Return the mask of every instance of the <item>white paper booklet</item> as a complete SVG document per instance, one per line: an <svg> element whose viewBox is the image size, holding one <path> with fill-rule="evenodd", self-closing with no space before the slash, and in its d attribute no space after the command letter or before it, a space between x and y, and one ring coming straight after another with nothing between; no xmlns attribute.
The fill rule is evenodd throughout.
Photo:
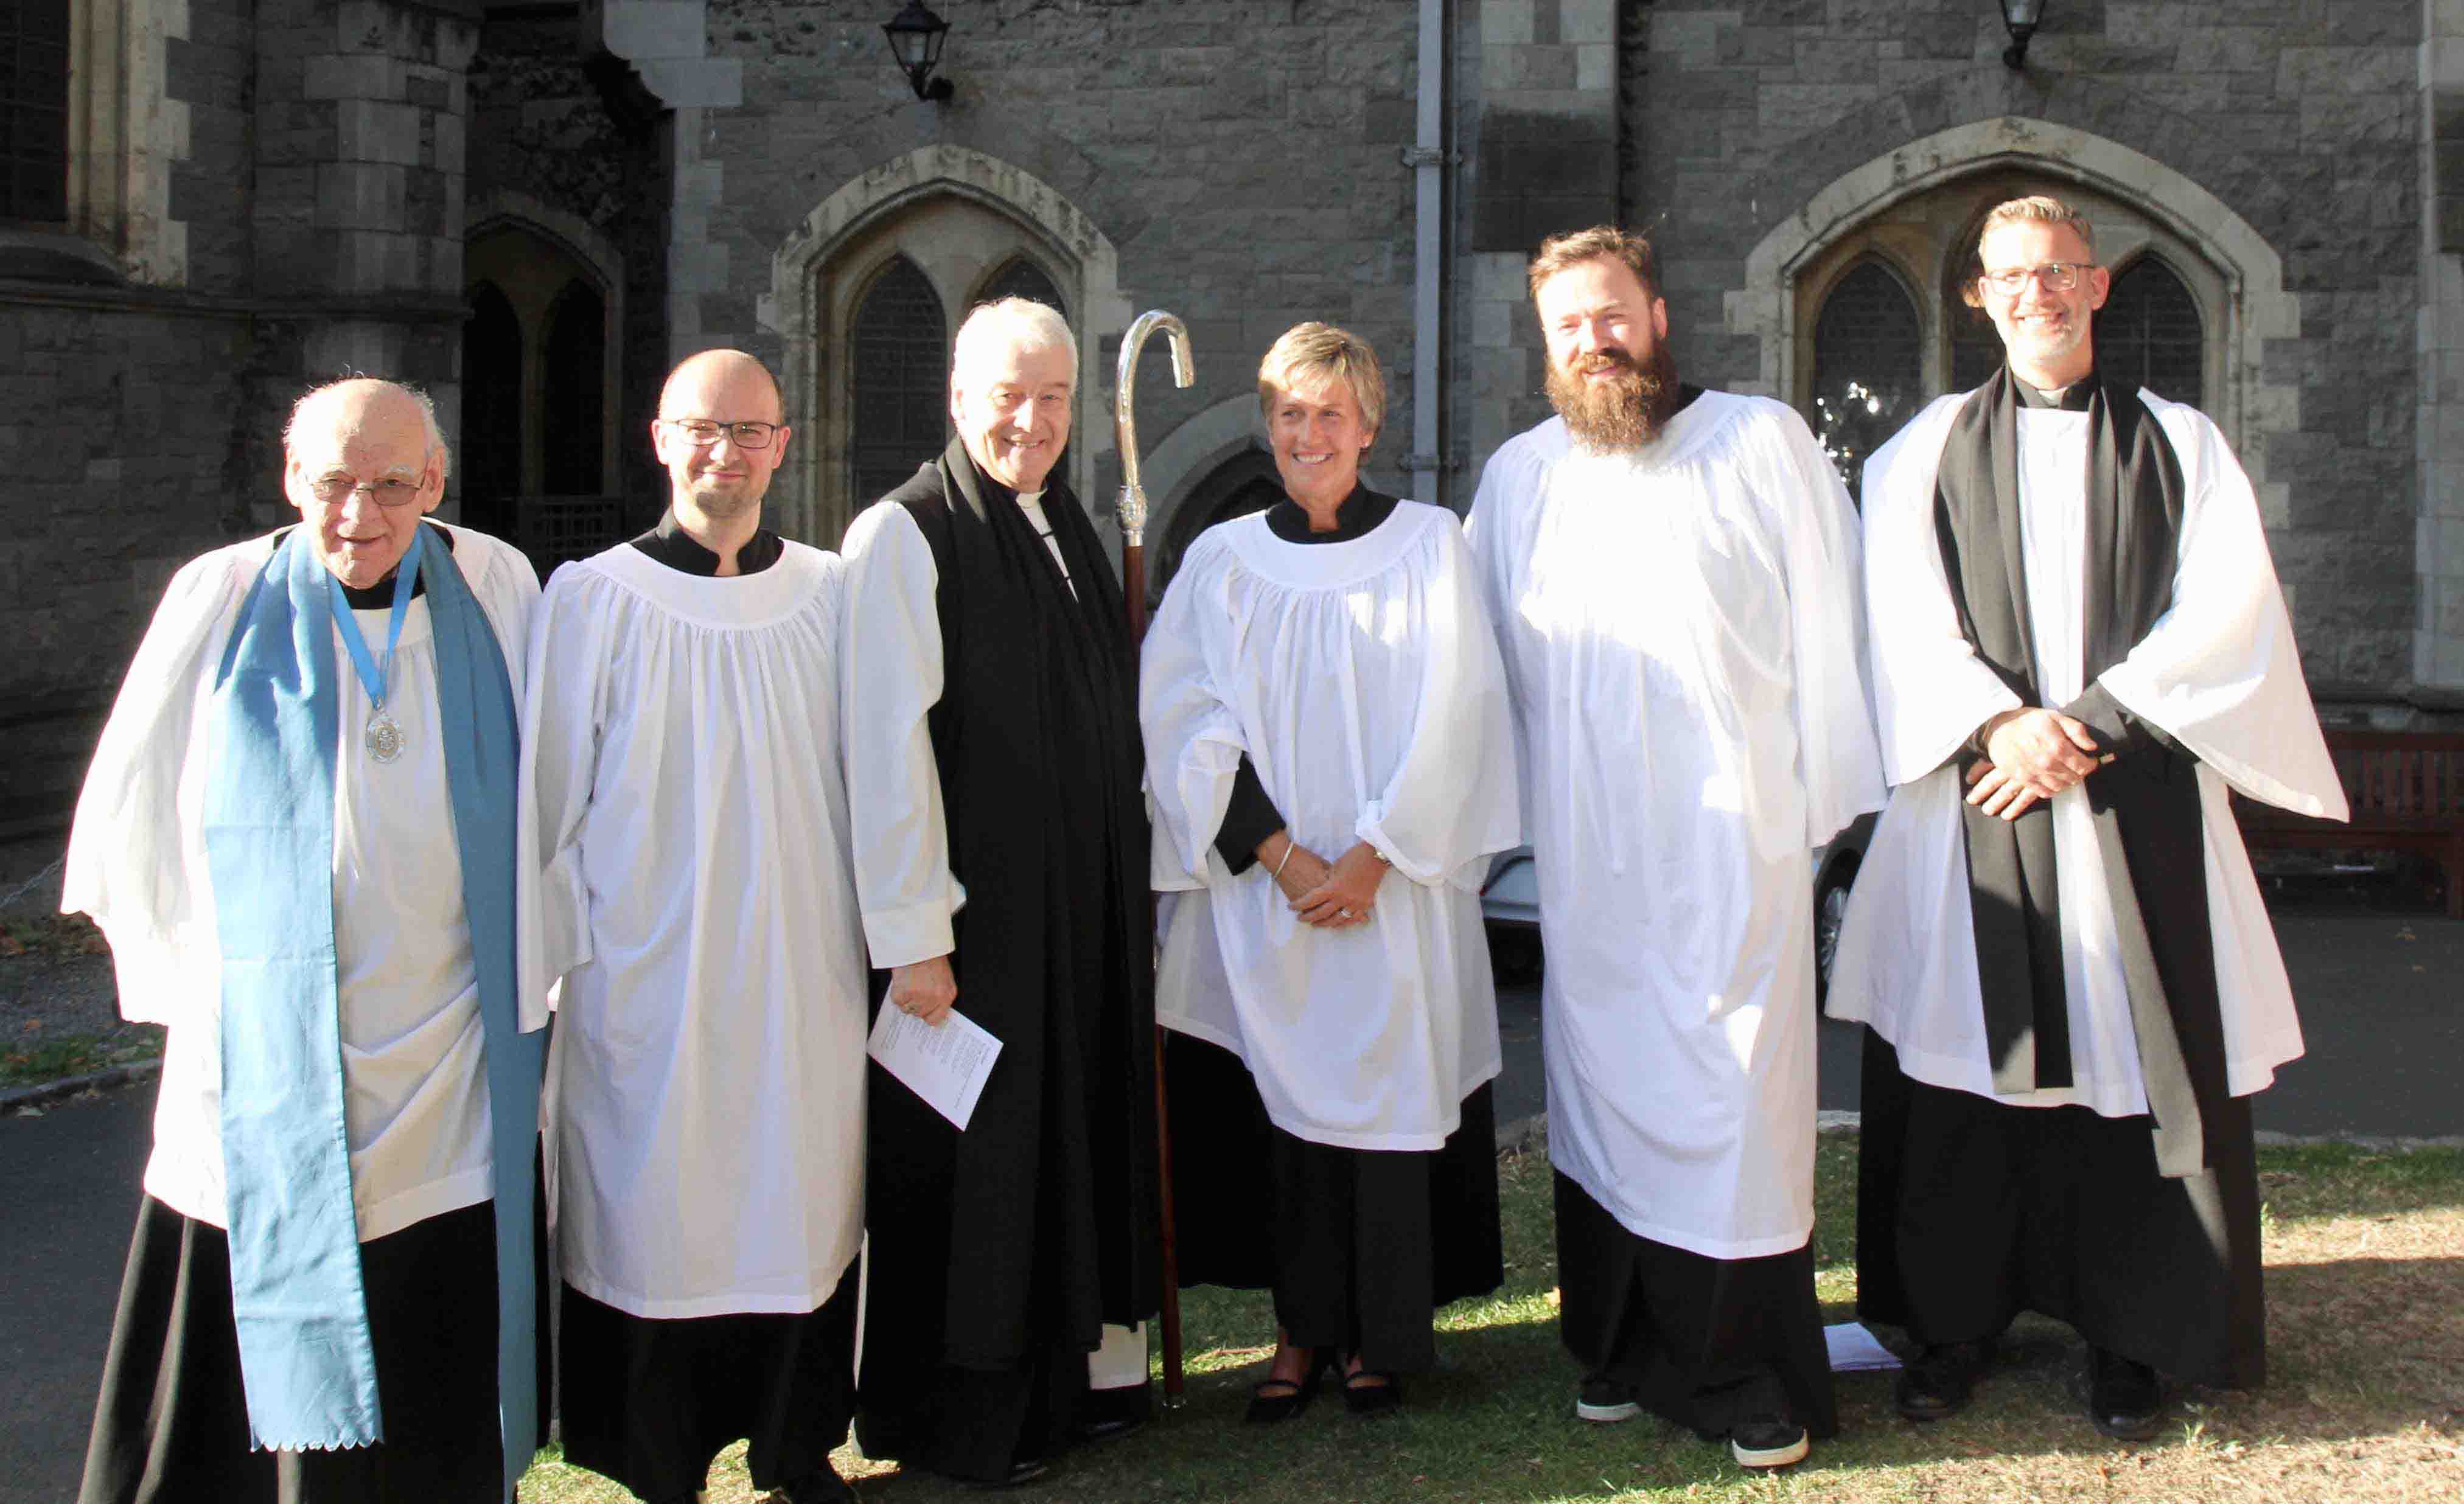
<svg viewBox="0 0 2464 1504"><path fill-rule="evenodd" d="M1830 1364L1835 1373L1899 1369L1902 1365L1901 1360L1881 1344L1861 1322L1847 1322L1825 1326L1825 1336Z"/></svg>
<svg viewBox="0 0 2464 1504"><path fill-rule="evenodd" d="M939 1027L931 1026L891 1005L881 1007L867 1046L869 1057L963 1132L1002 1047L1001 1041L954 1009Z"/></svg>

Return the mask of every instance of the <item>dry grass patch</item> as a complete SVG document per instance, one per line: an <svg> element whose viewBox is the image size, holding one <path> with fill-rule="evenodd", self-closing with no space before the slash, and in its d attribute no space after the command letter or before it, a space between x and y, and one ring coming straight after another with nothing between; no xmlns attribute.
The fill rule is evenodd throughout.
<svg viewBox="0 0 2464 1504"><path fill-rule="evenodd" d="M1303 1418L1268 1431L1243 1427L1239 1413L1266 1353L1272 1316L1264 1296L1194 1291L1186 1308L1191 1357L1188 1406L1134 1438L1067 1457L1021 1499L1061 1504L1247 1501L1263 1504L1810 1499L1846 1501L2069 1499L2456 1501L2464 1498L2464 1152L2433 1149L2391 1156L2330 1146L2262 1150L2273 1377L2257 1393L2188 1390L2165 1436L2140 1448L2105 1443L2090 1429L2067 1389L2079 1349L2065 1328L2029 1319L2014 1328L1971 1412L1931 1428L1904 1425L1890 1410L1888 1375L1842 1376L1842 1433L1804 1465L1774 1477L1746 1477L1715 1448L1649 1418L1617 1427L1585 1427L1570 1416L1574 1369L1556 1342L1547 1163L1537 1154L1508 1158L1503 1168L1508 1284L1495 1297L1443 1312L1445 1371L1413 1382L1404 1414L1358 1423L1329 1394ZM1824 1140L1817 1171L1817 1284L1834 1319L1849 1319L1854 1293L1854 1138ZM839 1456L868 1500L922 1504L979 1497L932 1478L865 1462L848 1447ZM524 1480L525 1504L614 1504L627 1495L605 1480L547 1461ZM752 1501L738 1447L712 1471L711 1504Z"/></svg>

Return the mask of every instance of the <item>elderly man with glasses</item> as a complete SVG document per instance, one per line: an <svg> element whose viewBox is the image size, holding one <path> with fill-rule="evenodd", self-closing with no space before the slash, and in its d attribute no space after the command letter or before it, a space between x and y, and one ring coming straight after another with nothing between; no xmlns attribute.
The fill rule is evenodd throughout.
<svg viewBox="0 0 2464 1504"><path fill-rule="evenodd" d="M668 378L650 437L671 482L670 511L651 533L560 570L547 587L531 646L523 793L524 854L538 878L543 942L536 981L561 981L553 1144L564 1292L560 1331L564 1455L658 1504L694 1500L717 1450L749 1435L752 1483L794 1504L853 1497L828 1459L849 1424L863 1165L866 987L839 753L840 558L762 528L761 499L790 440L773 378L752 356L719 349L689 358Z"/></svg>
<svg viewBox="0 0 2464 1504"><path fill-rule="evenodd" d="M389 381L359 379L320 387L299 401L285 432L284 488L301 523L197 558L175 576L124 683L80 797L68 858L64 907L92 915L111 940L125 1015L169 1026L154 1141L79 1495L84 1504L343 1498L387 1504L491 1504L507 1497L541 1436L533 1180L545 1007L518 979L527 910L515 845L517 709L537 581L527 559L495 538L423 520L441 501L449 457L427 399Z"/></svg>
<svg viewBox="0 0 2464 1504"><path fill-rule="evenodd" d="M1830 1013L1868 1023L1859 1204L1859 1305L1866 1318L1904 1325L1923 1348L1897 1388L1902 1415L1929 1422L1963 1408L2001 1330L2022 1309L2070 1321L2089 1344L2080 1391L2094 1428L2112 1438L2145 1439L2161 1425L2162 1373L2204 1384L2252 1386L2264 1379L2264 1329L2250 1098L2303 1048L2284 968L2228 802L2231 791L2313 816L2343 818L2346 805L2316 722L2251 485L2211 420L2098 368L2091 317L2108 292L2089 222L2058 199L2033 196L2001 204L1986 216L1969 299L1991 318L2009 359L1982 388L1931 403L1868 462L1863 508L1873 681L1892 798L1865 859L1835 965Z"/></svg>

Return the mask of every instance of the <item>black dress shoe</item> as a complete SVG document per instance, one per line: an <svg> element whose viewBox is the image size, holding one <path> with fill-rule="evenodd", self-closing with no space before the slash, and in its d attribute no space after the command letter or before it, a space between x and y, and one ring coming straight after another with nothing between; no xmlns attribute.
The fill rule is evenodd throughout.
<svg viewBox="0 0 2464 1504"><path fill-rule="evenodd" d="M1081 1398L1077 1409L1074 1437L1083 1444L1119 1439L1142 1428L1151 1416L1151 1399L1147 1384L1089 1391Z"/></svg>
<svg viewBox="0 0 2464 1504"><path fill-rule="evenodd" d="M1895 1387L1894 1404L1902 1417L1920 1423L1936 1421L1956 1414L1969 1404L1975 1384L1990 1365L1993 1346L1989 1340L1926 1345L1904 1368Z"/></svg>
<svg viewBox="0 0 2464 1504"><path fill-rule="evenodd" d="M2154 1368L2090 1344L2083 1376L2088 1416L2096 1429L2106 1437L2123 1441L2145 1441L2155 1436L2162 1428L2162 1386Z"/></svg>
<svg viewBox="0 0 2464 1504"><path fill-rule="evenodd" d="M1347 1376L1342 1391L1346 1410L1355 1416L1367 1417L1390 1413L1399 1408L1402 1403L1401 1385L1396 1376L1364 1369Z"/></svg>
<svg viewBox="0 0 2464 1504"><path fill-rule="evenodd" d="M1244 1413L1244 1422L1251 1424L1272 1424L1293 1419L1306 1410L1315 1395L1322 1376L1332 1359L1323 1349L1312 1349L1307 1353L1307 1374L1298 1384L1270 1378L1257 1383Z"/></svg>

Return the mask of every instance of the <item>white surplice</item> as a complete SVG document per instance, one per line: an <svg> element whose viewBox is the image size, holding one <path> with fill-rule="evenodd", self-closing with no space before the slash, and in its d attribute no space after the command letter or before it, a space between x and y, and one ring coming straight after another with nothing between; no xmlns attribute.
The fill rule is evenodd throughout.
<svg viewBox="0 0 2464 1504"><path fill-rule="evenodd" d="M1577 448L1557 418L1508 441L1487 466L1469 528L1512 690L1547 961L1543 991L1552 1162L1636 1235L1729 1260L1794 1251L1811 1235L1815 1083L1809 853L1857 816L1881 804L1882 784L1861 668L1858 536L1845 490L1800 418L1770 399L1705 391L1639 452L1602 456Z"/></svg>
<svg viewBox="0 0 2464 1504"><path fill-rule="evenodd" d="M363 752L372 707L333 627L340 684L332 893L345 1118L357 1226L363 1242L493 1196L483 1030L449 796L428 596L409 604L387 673L389 713L406 737L400 759L381 766ZM221 1124L221 957L202 817L211 775L212 687L243 603L281 534L225 547L190 562L175 575L127 674L82 789L65 865L62 910L92 915L111 942L123 1016L168 1026L145 1191L195 1221L227 1226ZM496 636L517 696L523 687L523 644L539 588L528 560L507 543L451 527L452 557ZM353 613L363 639L381 653L391 623L387 609ZM521 996L523 1029L545 1024L544 997ZM431 534L429 559L444 552Z"/></svg>
<svg viewBox="0 0 2464 1504"><path fill-rule="evenodd" d="M1147 745L1155 888L1176 894L1157 977L1158 1022L1238 1054L1249 1069L1272 1123L1299 1139L1351 1149L1436 1151L1459 1124L1461 1100L1501 1069L1494 994L1478 895L1488 855L1515 845L1518 831L1513 750L1501 664L1457 520L1443 510L1405 500L1374 531L1347 541L1300 545L1276 538L1262 512L1211 528L1189 548L1144 644L1139 712ZM1301 923L1263 862L1233 876L1214 847L1244 752L1294 840L1331 862L1363 840L1392 861L1367 924L1330 930Z"/></svg>
<svg viewBox="0 0 2464 1504"><path fill-rule="evenodd" d="M2055 796L2043 817L2053 820L2074 1084L2013 1094L1995 1093L1982 1009L1955 752L1987 718L2020 703L1962 636L1935 530L1936 473L1953 424L1969 393L1933 402L1868 460L1864 485L1867 586L1876 703L1892 798L1859 872L1829 991L1832 1016L1870 1023L1914 1079L2021 1105L2083 1104L2107 1117L2148 1111L2107 881L2083 786ZM2343 819L2346 804L2317 724L2250 484L2213 423L2194 409L2142 392L2180 462L2186 494L2171 603L2142 642L2101 678L2115 700L2194 754L2206 838L2204 864L2231 1093L2254 1093L2303 1050L2290 986L2229 801L2230 790L2306 815ZM2032 643L2046 705L2060 707L2082 693L2088 413L2022 407L2017 414L2017 478Z"/></svg>
<svg viewBox="0 0 2464 1504"><path fill-rule="evenodd" d="M791 541L770 569L731 578L686 575L625 544L556 572L534 630L525 710L524 850L540 870L541 978L563 977L550 1072L554 1183L565 1279L592 1298L636 1316L672 1319L733 1313L804 1314L827 1299L859 1249L867 979L852 886L837 704L841 560Z"/></svg>

